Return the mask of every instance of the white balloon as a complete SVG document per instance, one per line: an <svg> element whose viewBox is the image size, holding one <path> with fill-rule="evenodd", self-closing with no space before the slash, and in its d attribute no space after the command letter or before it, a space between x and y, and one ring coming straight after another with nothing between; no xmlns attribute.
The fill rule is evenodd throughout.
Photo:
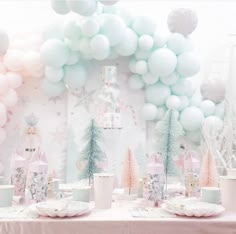
<svg viewBox="0 0 236 234"><path fill-rule="evenodd" d="M166 101L166 104L167 108L172 109L178 109L180 107L181 103L181 101L179 97L174 95L172 95L168 97Z"/></svg>
<svg viewBox="0 0 236 234"><path fill-rule="evenodd" d="M112 5L116 4L119 0L97 0L104 5Z"/></svg>
<svg viewBox="0 0 236 234"><path fill-rule="evenodd" d="M133 30L139 35L143 35L145 34L149 35L153 35L155 31L156 27L156 23L150 18L145 16L140 16L135 19L132 26Z"/></svg>
<svg viewBox="0 0 236 234"><path fill-rule="evenodd" d="M200 105L200 109L201 109L205 117L209 117L207 116L213 115L213 114L215 111L215 105L212 101L208 100L204 100Z"/></svg>
<svg viewBox="0 0 236 234"><path fill-rule="evenodd" d="M169 87L164 85L160 83L156 83L156 84L149 86L146 88L145 93L147 101L158 106L163 106L161 105L165 104L166 100L170 95L171 93Z"/></svg>
<svg viewBox="0 0 236 234"><path fill-rule="evenodd" d="M162 48L154 51L151 55L148 61L149 68L151 72L152 73L156 75L165 76L167 76L174 72L175 68L176 68L177 60L176 55L170 50L166 48Z"/></svg>
<svg viewBox="0 0 236 234"><path fill-rule="evenodd" d="M145 121L146 120L155 120L158 114L158 111L156 106L150 103L145 103L142 109L142 115Z"/></svg>
<svg viewBox="0 0 236 234"><path fill-rule="evenodd" d="M176 55L178 55L184 52L185 51L186 51L188 44L186 39L183 35L178 33L173 33L175 34L171 34L167 41L167 47L173 51Z"/></svg>
<svg viewBox="0 0 236 234"><path fill-rule="evenodd" d="M178 60L176 69L179 74L183 77L190 77L196 74L197 74L200 69L200 63L197 57L191 52L187 52L178 56Z"/></svg>
<svg viewBox="0 0 236 234"><path fill-rule="evenodd" d="M174 71L173 73L167 76L164 76L160 77L161 82L166 85L172 85L176 84L179 78L179 77Z"/></svg>
<svg viewBox="0 0 236 234"><path fill-rule="evenodd" d="M140 76L138 75L133 75L129 78L128 83L130 88L134 90L138 90L143 88L144 86L144 84Z"/></svg>
<svg viewBox="0 0 236 234"><path fill-rule="evenodd" d="M128 28L127 28L124 35L124 38L116 47L117 52L122 56L129 56L135 53L135 52L137 48L138 42L138 38L134 31Z"/></svg>
<svg viewBox="0 0 236 234"><path fill-rule="evenodd" d="M82 32L84 36L91 37L95 35L99 32L99 24L94 20L96 19L87 19L83 21L82 26Z"/></svg>
<svg viewBox="0 0 236 234"><path fill-rule="evenodd" d="M13 89L15 89L21 86L23 82L22 78L18 73L8 72L6 74L6 78L8 82L9 87Z"/></svg>
<svg viewBox="0 0 236 234"><path fill-rule="evenodd" d="M146 74L142 76L142 78L146 84L150 85L154 84L159 80L159 76L155 76L150 73L146 73Z"/></svg>
<svg viewBox="0 0 236 234"><path fill-rule="evenodd" d="M184 129L188 131L195 131L200 129L204 120L204 116L202 112L199 108L195 107L188 107L182 111L180 117L180 121Z"/></svg>
<svg viewBox="0 0 236 234"><path fill-rule="evenodd" d="M55 83L53 82L57 82L61 81L64 75L64 72L62 68L56 68L50 67L46 67L45 70L45 78L49 81Z"/></svg>
<svg viewBox="0 0 236 234"><path fill-rule="evenodd" d="M186 36L194 31L197 26L198 21L196 13L192 10L187 8L178 8L180 9L176 9L171 12L168 17L168 26L170 31L180 33Z"/></svg>
<svg viewBox="0 0 236 234"><path fill-rule="evenodd" d="M136 62L135 69L136 73L142 75L146 74L148 71L148 69L147 62L143 60L140 60Z"/></svg>
<svg viewBox="0 0 236 234"><path fill-rule="evenodd" d="M119 17L114 15L108 14L102 14L100 20L100 33L105 35L108 39L110 43L111 46L114 46L119 44L124 38L125 33L126 31L126 27L124 21Z"/></svg>
<svg viewBox="0 0 236 234"><path fill-rule="evenodd" d="M17 50L10 50L12 51L8 51L6 55L4 57L3 62L6 67L11 71L18 71L22 70L23 66L22 61L23 53L21 51Z"/></svg>
<svg viewBox="0 0 236 234"><path fill-rule="evenodd" d="M109 41L106 36L99 34L92 38L90 44L91 51L93 55L94 58L98 60L102 60L106 59L109 55L110 51L110 48Z"/></svg>
<svg viewBox="0 0 236 234"><path fill-rule="evenodd" d="M154 44L153 37L152 37L149 35L142 35L139 39L138 41L139 49L142 50L146 51L151 50Z"/></svg>
<svg viewBox="0 0 236 234"><path fill-rule="evenodd" d="M55 12L59 14L63 14L62 15L66 14L70 12L70 9L67 4L66 0L51 0L51 5Z"/></svg>

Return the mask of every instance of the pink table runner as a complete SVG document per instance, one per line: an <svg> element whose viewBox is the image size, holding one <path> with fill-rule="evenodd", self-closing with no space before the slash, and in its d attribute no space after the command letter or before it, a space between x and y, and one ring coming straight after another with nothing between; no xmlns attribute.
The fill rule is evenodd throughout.
<svg viewBox="0 0 236 234"><path fill-rule="evenodd" d="M136 218L132 217L129 207L122 206L120 207L116 207L109 210L96 210L89 215L81 217L66 219L60 219L40 218L34 219L8 220L0 219L0 234L156 234L171 234L175 233L180 234L232 234L236 233L236 213L226 213L218 217L210 218L186 218L182 217L164 218Z"/></svg>

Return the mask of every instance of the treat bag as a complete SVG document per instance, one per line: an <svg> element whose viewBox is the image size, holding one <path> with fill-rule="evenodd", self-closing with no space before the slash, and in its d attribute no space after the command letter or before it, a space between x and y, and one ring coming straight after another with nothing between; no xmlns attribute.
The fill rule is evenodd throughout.
<svg viewBox="0 0 236 234"><path fill-rule="evenodd" d="M23 157L21 152L19 151L17 151L13 156L13 158L11 168L12 173L11 174L11 181L14 186L14 195L24 197L25 193L26 182L27 174L27 160Z"/></svg>
<svg viewBox="0 0 236 234"><path fill-rule="evenodd" d="M186 190L186 196L189 197L198 197L200 194L199 181L200 165L200 161L195 157L194 156L193 152L187 152L184 162L184 182Z"/></svg>
<svg viewBox="0 0 236 234"><path fill-rule="evenodd" d="M46 159L45 154L38 151L34 156L32 161L29 166L27 179L26 194L26 200L28 204L37 203L46 200L47 198L48 176L48 164Z"/></svg>
<svg viewBox="0 0 236 234"><path fill-rule="evenodd" d="M146 201L147 201L153 206L158 206L162 203L164 196L164 187L165 181L164 172L164 168L162 164L158 163L149 163L147 166L147 170L146 175L144 179L144 182L143 195Z"/></svg>

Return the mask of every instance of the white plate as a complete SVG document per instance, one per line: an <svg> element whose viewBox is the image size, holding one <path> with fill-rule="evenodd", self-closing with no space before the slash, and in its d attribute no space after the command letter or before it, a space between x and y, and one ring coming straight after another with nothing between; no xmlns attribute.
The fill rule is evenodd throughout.
<svg viewBox="0 0 236 234"><path fill-rule="evenodd" d="M92 208L88 203L76 201L66 200L59 200L57 201L48 201L39 203L35 205L37 212L40 216L51 217L71 217L83 215L88 213L91 212Z"/></svg>
<svg viewBox="0 0 236 234"><path fill-rule="evenodd" d="M169 201L166 201L162 206L163 209L170 213L182 216L197 217L206 217L215 216L221 214L225 209L223 206L219 205L201 202L196 199L188 199L184 198L186 199L173 199Z"/></svg>

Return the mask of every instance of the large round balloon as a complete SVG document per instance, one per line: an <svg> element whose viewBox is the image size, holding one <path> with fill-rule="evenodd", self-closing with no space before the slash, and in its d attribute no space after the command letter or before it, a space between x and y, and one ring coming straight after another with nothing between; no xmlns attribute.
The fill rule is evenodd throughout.
<svg viewBox="0 0 236 234"><path fill-rule="evenodd" d="M75 41L79 40L81 37L81 29L78 21L74 20L69 20L71 21L66 22L64 26L64 36L70 40Z"/></svg>
<svg viewBox="0 0 236 234"><path fill-rule="evenodd" d="M45 77L48 81L53 82L57 82L61 81L64 75L64 72L62 68L56 68L50 67L46 67L45 70Z"/></svg>
<svg viewBox="0 0 236 234"><path fill-rule="evenodd" d="M178 74L174 72L173 73L167 76L164 76L160 77L161 82L166 85L172 85L176 84L179 78Z"/></svg>
<svg viewBox="0 0 236 234"><path fill-rule="evenodd" d="M200 69L200 64L198 58L191 52L187 52L178 56L177 68L177 72L183 77L190 77L196 74L197 74Z"/></svg>
<svg viewBox="0 0 236 234"><path fill-rule="evenodd" d="M214 114L216 106L214 105L216 104L209 100L204 100L200 105L200 109L201 109L205 117L207 117Z"/></svg>
<svg viewBox="0 0 236 234"><path fill-rule="evenodd" d="M219 80L213 79L212 80L208 80L204 81L203 82L200 87L200 90L202 95L204 99L208 99L214 102L215 103L219 103L224 100L225 96L225 83L223 80Z"/></svg>
<svg viewBox="0 0 236 234"><path fill-rule="evenodd" d="M143 35L145 34L149 35L153 35L155 31L156 27L156 23L151 19L148 17L144 16L140 16L135 19L132 26L133 30L139 35Z"/></svg>
<svg viewBox="0 0 236 234"><path fill-rule="evenodd" d="M109 5L107 6L112 5L113 5L117 3L119 0L97 0L104 5Z"/></svg>
<svg viewBox="0 0 236 234"><path fill-rule="evenodd" d="M83 16L89 16L93 14L96 11L97 7L97 0L81 0L77 1L73 0L67 0L68 5L72 11L79 14Z"/></svg>
<svg viewBox="0 0 236 234"><path fill-rule="evenodd" d="M64 75L64 81L67 86L72 89L76 89L80 88L84 86L87 79L87 72L83 65L74 64L76 65L69 65L65 66Z"/></svg>
<svg viewBox="0 0 236 234"><path fill-rule="evenodd" d="M124 36L124 38L116 47L116 49L119 55L124 56L129 56L135 53L135 52L137 48L138 42L138 38L134 31L128 28L126 28Z"/></svg>
<svg viewBox="0 0 236 234"><path fill-rule="evenodd" d="M130 88L134 90L138 90L143 88L144 86L144 84L142 80L141 76L137 75L133 75L129 78L128 83Z"/></svg>
<svg viewBox="0 0 236 234"><path fill-rule="evenodd" d="M167 41L167 47L173 51L176 55L178 55L184 52L185 51L186 51L188 44L186 39L183 35L178 33L175 33L170 35Z"/></svg>
<svg viewBox="0 0 236 234"><path fill-rule="evenodd" d="M6 53L9 46L9 37L7 33L2 29L0 29L0 56L4 55Z"/></svg>
<svg viewBox="0 0 236 234"><path fill-rule="evenodd" d="M126 31L126 27L124 21L119 17L114 15L108 14L102 14L100 20L100 33L105 35L108 39L109 41L111 46L114 46L118 44L122 41Z"/></svg>
<svg viewBox="0 0 236 234"><path fill-rule="evenodd" d="M142 115L145 121L146 120L155 120L158 114L158 111L156 106L150 103L145 103L142 109Z"/></svg>
<svg viewBox="0 0 236 234"><path fill-rule="evenodd" d="M179 79L177 83L171 86L172 93L178 96L186 96L191 97L194 93L196 87L193 84L191 80L187 79Z"/></svg>
<svg viewBox="0 0 236 234"><path fill-rule="evenodd" d="M146 73L146 74L142 76L142 78L146 84L150 85L154 84L159 80L159 76L155 75L157 76L155 76L150 73Z"/></svg>
<svg viewBox="0 0 236 234"><path fill-rule="evenodd" d="M67 4L66 0L51 0L51 5L53 9L56 13L64 15L70 12L70 9L68 5Z"/></svg>
<svg viewBox="0 0 236 234"><path fill-rule="evenodd" d="M65 85L64 82L61 81L56 83L53 83L45 79L43 79L42 82L42 89L45 93L47 96L51 97L55 97L59 96L63 94L65 89Z"/></svg>
<svg viewBox="0 0 236 234"><path fill-rule="evenodd" d="M65 65L69 57L69 50L65 44L65 43L57 39L48 39L42 46L40 52L41 58L45 65L54 67L58 67L57 68L62 66Z"/></svg>
<svg viewBox="0 0 236 234"><path fill-rule="evenodd" d="M186 36L190 34L194 31L197 26L198 21L196 13L192 10L187 8L178 8L180 9L176 9L171 12L168 17L168 26L170 31L174 33L176 33L174 32L180 33Z"/></svg>
<svg viewBox="0 0 236 234"><path fill-rule="evenodd" d="M87 18L89 19L85 19L82 23L82 27L81 25L82 32L84 36L91 37L95 35L99 32L99 24L95 21L97 20L93 19Z"/></svg>
<svg viewBox="0 0 236 234"><path fill-rule="evenodd" d="M99 34L95 36L94 36L91 41L90 44L91 51L94 58L98 60L102 60L106 59L109 55L110 51L110 48L109 41L106 36Z"/></svg>
<svg viewBox="0 0 236 234"><path fill-rule="evenodd" d="M162 49L155 50L151 55L148 61L149 68L152 74L157 75L163 76L167 76L174 72L175 68L176 68L177 60L176 55L170 50L166 48L160 48Z"/></svg>
<svg viewBox="0 0 236 234"><path fill-rule="evenodd" d="M199 108L195 107L188 107L182 111L180 117L180 121L184 129L188 131L195 131L200 129L204 120L204 116L202 112Z"/></svg>
<svg viewBox="0 0 236 234"><path fill-rule="evenodd" d="M171 93L169 87L164 85L160 83L158 83L147 87L145 91L145 94L147 101L158 106L160 106L164 105L166 100L170 95Z"/></svg>

